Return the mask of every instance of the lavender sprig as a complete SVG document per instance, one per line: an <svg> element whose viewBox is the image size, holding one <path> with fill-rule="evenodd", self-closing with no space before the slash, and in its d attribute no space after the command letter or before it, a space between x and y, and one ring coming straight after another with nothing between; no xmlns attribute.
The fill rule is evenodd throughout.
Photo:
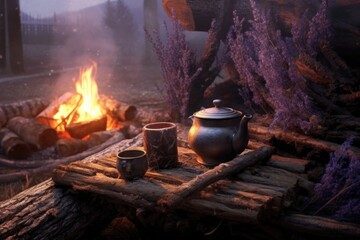
<svg viewBox="0 0 360 240"><path fill-rule="evenodd" d="M199 72L199 69L195 69L196 63L196 57L194 52L190 47L186 39L183 28L180 25L173 14L171 21L171 29L164 23L166 38L165 43L161 39L159 33L154 30L151 35L146 28L145 30L147 38L152 44L160 63L161 69L163 76L166 95L170 104L173 117L177 120L180 121L187 118L189 101L189 94L192 82L197 76Z"/></svg>

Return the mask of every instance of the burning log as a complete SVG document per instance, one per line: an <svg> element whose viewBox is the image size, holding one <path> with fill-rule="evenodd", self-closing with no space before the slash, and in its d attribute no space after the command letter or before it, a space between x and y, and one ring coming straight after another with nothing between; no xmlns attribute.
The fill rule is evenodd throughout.
<svg viewBox="0 0 360 240"><path fill-rule="evenodd" d="M29 146L17 135L8 129L3 127L0 131L0 145L5 155L10 158L17 159L24 159L30 156L32 152Z"/></svg>
<svg viewBox="0 0 360 240"><path fill-rule="evenodd" d="M58 138L57 132L53 129L38 122L33 119L26 118L22 117L14 117L8 121L7 127L12 131L18 135L26 142L33 145L39 149L43 149L55 144Z"/></svg>
<svg viewBox="0 0 360 240"><path fill-rule="evenodd" d="M137 113L137 110L135 106L126 104L127 103L121 103L115 99L113 98L108 97L104 95L101 95L99 99L99 104L105 109L108 114L117 119L121 121L128 121L132 120L136 117Z"/></svg>
<svg viewBox="0 0 360 240"><path fill-rule="evenodd" d="M87 149L88 148L86 142L80 139L69 138L65 138L63 139L59 139L56 143L55 147L57 152L60 156L65 157L81 152Z"/></svg>
<svg viewBox="0 0 360 240"><path fill-rule="evenodd" d="M36 120L41 123L50 127L56 129L61 125L66 125L65 123L70 121L77 108L81 103L82 98L80 94L75 94L68 92L66 92L61 96L57 99L53 101L40 113L36 116ZM65 122L59 122L59 119L54 119L54 115L59 112L59 108L63 103L67 106L74 106L74 108L68 115L65 119L61 119L61 121L67 121Z"/></svg>
<svg viewBox="0 0 360 240"><path fill-rule="evenodd" d="M109 130L107 131L101 131L95 132L91 134L90 134L89 138L85 139L88 149L89 148L96 146L105 142L109 139L113 137L118 131L116 130Z"/></svg>
<svg viewBox="0 0 360 240"><path fill-rule="evenodd" d="M23 168L23 170L11 173L0 174L0 183L5 183L17 181L25 179L27 177L50 172L56 167L61 164L67 164L89 156L101 151L110 146L115 145L120 141L124 140L125 138L123 134L118 131L113 137L104 143L100 145L87 150L75 155L50 161L44 162L43 160L21 161L14 161L0 158L0 164L5 166L19 168ZM128 148L132 144L137 144L141 139L141 135L139 135L127 143ZM120 147L125 147L124 145Z"/></svg>
<svg viewBox="0 0 360 240"><path fill-rule="evenodd" d="M35 98L33 99L25 100L7 104L4 104L0 105L0 127L3 127L8 121L10 119L17 116L21 116L23 117L28 118L36 116L40 112L48 105L48 102L43 99L39 98Z"/></svg>
<svg viewBox="0 0 360 240"><path fill-rule="evenodd" d="M65 130L71 135L71 137L80 139L94 132L106 130L107 119L106 115L101 118L93 120L85 121L87 122L72 123L66 126Z"/></svg>
<svg viewBox="0 0 360 240"><path fill-rule="evenodd" d="M101 131L90 134L88 138L84 140L72 138L67 138L61 139L56 142L56 150L60 156L66 157L69 156L82 152L88 149L96 146L101 144L105 142L109 139L115 136L116 132L115 130L111 131Z"/></svg>

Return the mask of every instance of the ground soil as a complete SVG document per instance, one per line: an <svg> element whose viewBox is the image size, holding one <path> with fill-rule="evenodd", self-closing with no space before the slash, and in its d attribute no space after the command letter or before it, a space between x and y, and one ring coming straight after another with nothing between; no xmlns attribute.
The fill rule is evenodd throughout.
<svg viewBox="0 0 360 240"><path fill-rule="evenodd" d="M164 96L162 92L163 88L162 79L159 66L155 65L148 65L137 64L133 65L124 65L116 69L111 69L98 67L98 71L96 75L96 79L99 89L99 94L103 94L114 97L120 101L135 105L148 106L157 105L165 103ZM75 92L75 86L74 81L79 77L79 67L71 67L73 68L55 69L48 69L33 73L26 73L18 75L8 75L0 76L0 86L1 90L0 99L0 103L6 103L38 97L43 97L50 100L60 96L67 91Z"/></svg>

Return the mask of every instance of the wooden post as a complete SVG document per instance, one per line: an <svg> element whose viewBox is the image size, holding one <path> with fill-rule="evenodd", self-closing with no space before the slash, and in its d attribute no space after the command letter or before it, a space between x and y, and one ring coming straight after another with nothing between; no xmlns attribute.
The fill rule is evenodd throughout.
<svg viewBox="0 0 360 240"><path fill-rule="evenodd" d="M4 69L6 72L15 73L20 73L24 71L22 41L21 30L20 9L19 0L0 0L0 54L3 58L0 58L0 68Z"/></svg>

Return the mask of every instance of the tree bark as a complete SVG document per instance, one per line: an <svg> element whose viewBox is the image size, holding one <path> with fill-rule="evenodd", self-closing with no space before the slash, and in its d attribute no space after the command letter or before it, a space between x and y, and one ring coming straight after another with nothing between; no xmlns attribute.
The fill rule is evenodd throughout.
<svg viewBox="0 0 360 240"><path fill-rule="evenodd" d="M10 199L0 203L0 239L79 239L82 235L87 234L94 228L98 228L101 222L108 223L117 213L111 204L92 195L80 195L74 194L69 190L54 186L53 181L47 179L47 181L28 189ZM106 149L90 156L82 161L93 161L105 155L115 156L117 151L126 149L130 147L139 147L142 141L134 141L134 139L128 139L113 144Z"/></svg>
<svg viewBox="0 0 360 240"><path fill-rule="evenodd" d="M114 216L116 212L112 205L106 203L94 196L90 195L75 195L65 189L55 187L53 182L50 179L24 191L18 195L0 204L0 210L2 214L0 216L0 239L79 239L84 234L103 222L109 222Z"/></svg>

